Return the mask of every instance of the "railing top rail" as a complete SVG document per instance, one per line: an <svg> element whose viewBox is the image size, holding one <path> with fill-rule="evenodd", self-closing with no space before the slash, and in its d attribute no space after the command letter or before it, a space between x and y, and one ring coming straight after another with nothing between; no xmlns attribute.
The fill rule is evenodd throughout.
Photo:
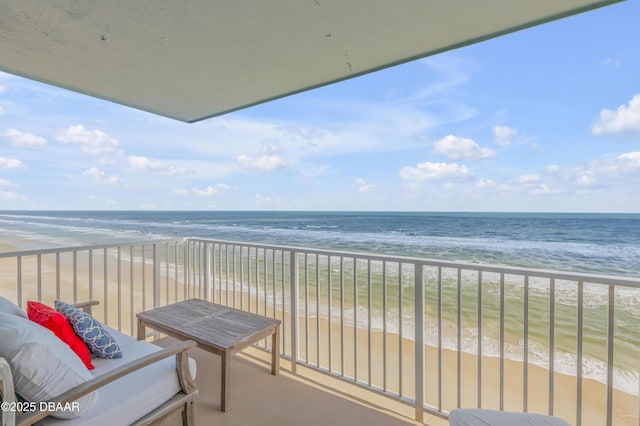
<svg viewBox="0 0 640 426"><path fill-rule="evenodd" d="M628 277L598 274L560 271L478 263L462 262L404 256L354 252L325 249L246 242L208 239L191 237L184 240L205 243L213 243L287 251L294 251L298 253L317 254L331 256L339 256L369 260L413 264L438 267L495 273L509 275L523 275L542 278L554 278L558 280L577 281L587 283L614 285L640 288L640 277Z"/></svg>
<svg viewBox="0 0 640 426"><path fill-rule="evenodd" d="M190 241L192 242L211 243L259 248L329 256L338 256L376 261L393 262L438 267L512 275L525 275L525 276L591 283L632 287L640 288L640 277L629 277L540 269L478 263L462 262L394 255L377 254L314 248L259 243L208 239L193 237L187 238L131 241L93 245L56 247L52 248L6 252L0 252L0 259L5 258L33 256L40 255L122 247L170 243Z"/></svg>
<svg viewBox="0 0 640 426"><path fill-rule="evenodd" d="M128 246L134 246L182 242L186 240L182 238L177 239L162 239L152 240L126 241L113 243L93 245L55 247L44 249L25 250L8 252L0 252L0 259L23 256L23 257L50 254L92 250L114 248Z"/></svg>

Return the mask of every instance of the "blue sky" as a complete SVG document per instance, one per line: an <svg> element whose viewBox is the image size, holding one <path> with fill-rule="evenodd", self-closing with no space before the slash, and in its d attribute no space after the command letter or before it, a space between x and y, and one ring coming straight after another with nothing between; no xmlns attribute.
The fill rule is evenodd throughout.
<svg viewBox="0 0 640 426"><path fill-rule="evenodd" d="M6 74L0 73L0 209L97 209L350 210L640 212L640 43L640 2L633 0L253 107L194 124L186 124Z"/></svg>

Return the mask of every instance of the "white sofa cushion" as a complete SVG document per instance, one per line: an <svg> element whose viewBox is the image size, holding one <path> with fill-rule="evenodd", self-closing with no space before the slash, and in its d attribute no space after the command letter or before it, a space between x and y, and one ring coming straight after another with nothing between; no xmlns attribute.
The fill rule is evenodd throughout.
<svg viewBox="0 0 640 426"><path fill-rule="evenodd" d="M162 405L180 390L176 372L175 356L165 359L123 377L105 386L100 389L100 399L83 416L70 420L61 420L49 417L38 423L38 425L79 426L106 426L130 424ZM121 359L111 359L93 358L95 369L90 372L96 377L122 365L161 349L157 346L145 341L137 341L119 332L115 332L112 336L123 343L121 347L123 355ZM196 370L195 360L189 359L190 374L195 378Z"/></svg>
<svg viewBox="0 0 640 426"><path fill-rule="evenodd" d="M15 304L4 297L0 296L0 313L5 313L20 316L26 319L28 318L26 312L21 309Z"/></svg>
<svg viewBox="0 0 640 426"><path fill-rule="evenodd" d="M49 330L29 320L17 315L0 313L0 356L6 359L11 368L14 382L15 391L29 402L40 402L47 401L80 384L85 382L93 377L75 353ZM72 418L80 416L90 409L97 399L97 392L92 393L78 400L79 410L58 411L52 415L62 418Z"/></svg>

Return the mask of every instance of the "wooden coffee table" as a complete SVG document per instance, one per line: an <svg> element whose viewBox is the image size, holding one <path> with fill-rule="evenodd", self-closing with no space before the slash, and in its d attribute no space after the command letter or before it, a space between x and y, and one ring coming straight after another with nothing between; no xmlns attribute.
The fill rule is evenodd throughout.
<svg viewBox="0 0 640 426"><path fill-rule="evenodd" d="M146 336L145 327L149 327L160 332L182 340L194 340L199 347L221 357L221 411L229 411L230 385L230 362L233 354L271 335L272 341L272 351L271 374L278 375L279 368L280 320L270 318L197 299L192 299L139 313L137 315L138 326L137 333L138 340L144 340Z"/></svg>

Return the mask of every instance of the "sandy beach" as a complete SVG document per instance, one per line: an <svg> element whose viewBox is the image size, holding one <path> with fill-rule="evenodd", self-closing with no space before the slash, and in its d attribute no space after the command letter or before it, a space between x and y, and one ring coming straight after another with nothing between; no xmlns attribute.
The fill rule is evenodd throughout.
<svg viewBox="0 0 640 426"><path fill-rule="evenodd" d="M152 307L151 287L152 267L138 268L131 272L128 261L120 262L121 285L117 283L118 269L114 252L97 250L90 261L86 253L79 253L76 260L77 274L75 279L72 272L73 256L65 254L57 259L55 255L42 256L40 263L34 255L21 260L22 286L21 302L24 309L27 300L36 299L39 292L43 302L51 305L56 298L69 301L95 299L101 302L94 314L97 318L127 332L135 332L131 314ZM334 319L332 326L331 371L353 378L356 357L358 366L357 374L358 380L409 398L414 397L414 370L415 349L414 341L406 338L400 342L397 334L388 333L372 330L370 343L368 329L359 329L355 338L353 326L346 324L342 326ZM425 345L425 403L449 411L457 406L458 369L461 375L461 407L477 407L478 359L476 355L462 352L460 367L457 361L457 352L446 349L441 350L442 370L442 394L438 393L438 349ZM307 360L309 365L314 366L318 363L316 341L321 341L320 365L329 369L329 355L328 348L329 324L326 318L321 318L318 336L316 319L300 317L299 357ZM592 379L583 379L582 425L605 425L606 386ZM554 414L576 424L576 378L555 372L554 377ZM547 414L549 410L549 371L536 365L528 365L528 411ZM523 363L507 359L504 362L504 410L523 411ZM482 408L500 409L499 358L484 356L482 360ZM614 389L613 395L614 425L632 425L638 422L638 397ZM18 294L16 285L18 266L15 258L0 259L0 295L17 302ZM161 300L176 300L174 276L166 277L165 271L161 270ZM285 351L291 354L290 317L286 312L283 342ZM4 243L0 247L0 252L10 252L20 245ZM439 424L439 420L425 415L427 423ZM282 310L276 310L275 316L283 319ZM185 295L180 289L177 294L178 299L183 299ZM55 272L57 263L61 264L59 276ZM249 296L245 294L245 307L249 302ZM308 345L304 337L309 329ZM402 356L402 368L397 361ZM267 314L271 316L275 313L270 309ZM132 286L128 279L134 278ZM38 269L42 276L38 280Z"/></svg>

